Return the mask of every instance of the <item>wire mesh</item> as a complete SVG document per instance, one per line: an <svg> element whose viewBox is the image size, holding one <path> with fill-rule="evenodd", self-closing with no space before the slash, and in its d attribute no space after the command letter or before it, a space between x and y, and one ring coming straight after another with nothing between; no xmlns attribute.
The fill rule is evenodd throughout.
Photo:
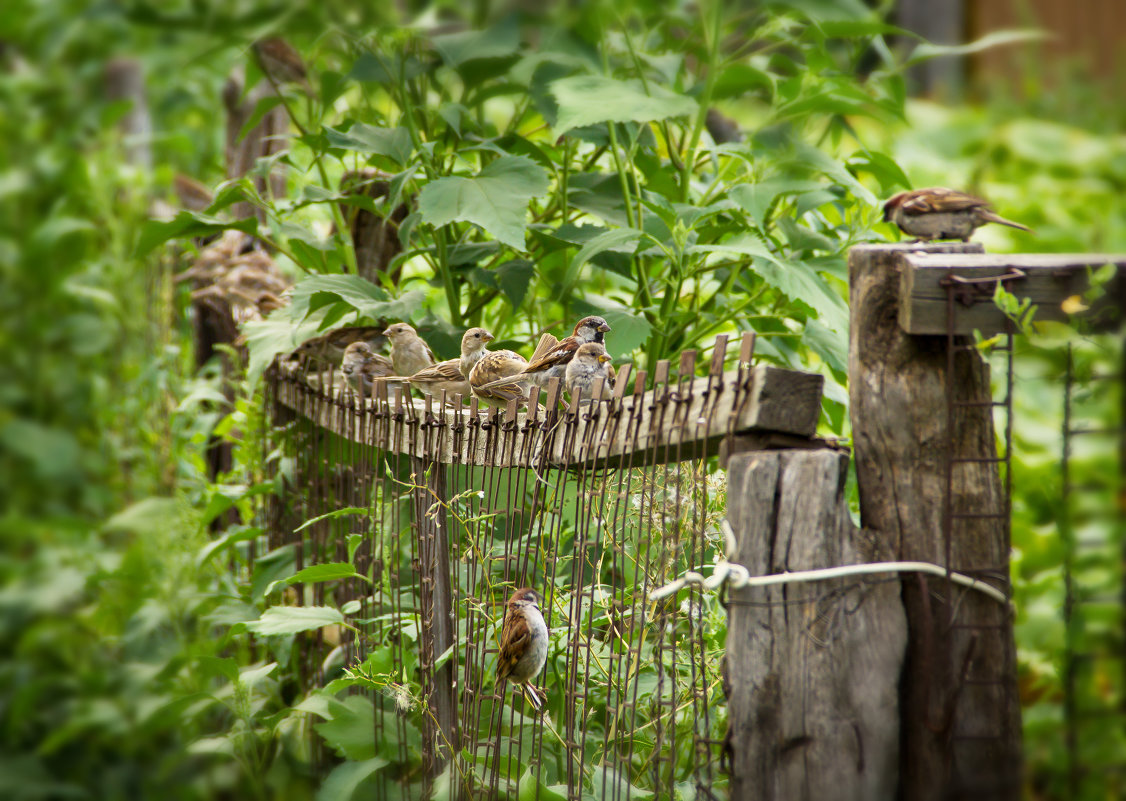
<svg viewBox="0 0 1126 801"><path fill-rule="evenodd" d="M717 766L727 707L718 673L723 613L715 599L694 591L657 603L648 601L649 590L722 555L720 484L708 468L721 440L735 431L751 397L753 336L742 341L739 369L724 373L727 338L717 340L705 377L696 378L696 352L658 363L652 377L624 367L607 401L573 397L562 407L558 385L534 398L528 409L479 410L477 401L415 400L380 384L372 399L335 386L333 377L297 367L275 368L269 388L276 427L292 460L293 492L270 510L272 552L291 548L296 566L351 560L367 578L317 583L294 595L291 602L322 605L331 591L361 635L324 629L301 642L305 685L320 686L342 676L357 689L341 703L372 710L374 753L388 762L376 775L377 798L404 797L443 788L453 797L480 798L554 793L565 798L722 797L726 780ZM551 638L547 666L535 682L547 699L538 713L520 687L496 679L496 663L505 599L523 585L539 590Z"/></svg>
<svg viewBox="0 0 1126 801"><path fill-rule="evenodd" d="M1095 372L1090 364L1079 365L1070 343L1067 347L1064 379L1061 469L1061 512L1058 524L1064 547L1064 607L1065 647L1063 663L1064 742L1069 795L1075 799L1120 797L1126 790L1126 764L1121 763L1123 725L1106 725L1107 716L1126 718L1126 642L1122 633L1126 625L1126 444L1126 395L1122 391L1122 375L1126 373L1126 347L1117 355L1122 372Z"/></svg>

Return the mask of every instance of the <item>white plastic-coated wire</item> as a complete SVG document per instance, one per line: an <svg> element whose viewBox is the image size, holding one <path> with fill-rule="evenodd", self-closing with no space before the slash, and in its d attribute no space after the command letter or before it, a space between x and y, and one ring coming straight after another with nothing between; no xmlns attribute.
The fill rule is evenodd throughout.
<svg viewBox="0 0 1126 801"><path fill-rule="evenodd" d="M955 583L980 592L1006 606L1010 606L1010 599L995 587L985 582L957 572L948 573L946 568L933 563L917 561L895 561L857 564L752 577L745 566L724 559L716 564L711 575L706 577L696 571L688 571L678 579L652 591L649 595L650 600L658 600L674 594L690 585L699 585L709 590L717 590L726 580L732 588L761 587L782 584L818 581L860 575L907 572L926 573L949 579ZM734 549L734 534L728 522L724 519L721 524L727 539L727 551L730 558Z"/></svg>

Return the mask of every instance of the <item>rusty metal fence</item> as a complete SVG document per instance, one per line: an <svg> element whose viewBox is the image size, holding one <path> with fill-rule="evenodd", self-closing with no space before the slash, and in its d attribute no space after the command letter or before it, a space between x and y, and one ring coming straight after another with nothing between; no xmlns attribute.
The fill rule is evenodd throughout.
<svg viewBox="0 0 1126 801"><path fill-rule="evenodd" d="M708 475L708 458L732 432L779 424L759 419L774 368L752 367L753 335L742 341L736 370L723 372L727 340L717 340L706 377L695 377L696 353L684 353L675 372L660 361L648 391L646 372L619 375L610 401L560 405L557 387L526 413L405 397L393 388L366 399L336 385L332 374L275 368L267 386L273 423L268 448L280 449L288 492L270 503L269 548L294 548L298 567L352 560L365 578L316 583L296 603L322 605L330 593L355 629L324 627L303 644L303 682L320 685L342 675L358 682L371 705L373 752L390 763L378 773L377 798L394 798L441 790L454 797L646 798L652 796L724 797L725 778L717 768L727 712L720 671L723 611L715 597L697 592L655 603L647 591L722 555L723 483ZM522 585L540 591L551 642L546 670L536 679L547 698L542 714L495 676L499 635L506 597ZM820 376L808 376L804 392L820 397Z"/></svg>

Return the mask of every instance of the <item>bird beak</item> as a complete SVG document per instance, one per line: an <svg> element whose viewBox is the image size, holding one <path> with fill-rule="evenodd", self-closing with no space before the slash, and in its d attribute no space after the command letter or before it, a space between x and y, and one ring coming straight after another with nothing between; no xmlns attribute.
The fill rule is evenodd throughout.
<svg viewBox="0 0 1126 801"><path fill-rule="evenodd" d="M597 330L604 333L610 331L611 327L606 323L602 323Z"/></svg>
<svg viewBox="0 0 1126 801"><path fill-rule="evenodd" d="M391 332L390 327L382 332L383 335L388 336L392 336Z"/></svg>
<svg viewBox="0 0 1126 801"><path fill-rule="evenodd" d="M482 336L482 340L485 342L493 341L495 338L493 334L485 332Z"/></svg>
<svg viewBox="0 0 1126 801"><path fill-rule="evenodd" d="M603 354L598 356L598 363L607 363L613 360L607 355Z"/></svg>

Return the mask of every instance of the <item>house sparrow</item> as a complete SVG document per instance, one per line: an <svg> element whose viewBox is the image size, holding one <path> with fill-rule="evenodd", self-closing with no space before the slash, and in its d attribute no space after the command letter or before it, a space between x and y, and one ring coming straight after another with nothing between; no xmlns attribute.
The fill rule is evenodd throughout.
<svg viewBox="0 0 1126 801"><path fill-rule="evenodd" d="M368 397L372 395L373 379L393 374L391 361L384 356L375 353L366 341L358 341L350 344L344 350L341 369L348 382L356 392Z"/></svg>
<svg viewBox="0 0 1126 801"><path fill-rule="evenodd" d="M993 212L987 201L968 194L941 187L935 187L902 192L891 197L884 205L883 221L893 222L906 234L916 237L916 241L927 241L937 239L957 239L968 241L976 228L990 222L997 223L1030 232L1028 227L1001 217Z"/></svg>
<svg viewBox="0 0 1126 801"><path fill-rule="evenodd" d="M308 340L300 345L292 354L296 356L324 361L335 366L340 366L347 347L355 342L366 342L373 352L380 350L386 339L383 334L384 326L345 326Z"/></svg>
<svg viewBox="0 0 1126 801"><path fill-rule="evenodd" d="M307 92L311 91L307 78L307 70L300 53L281 37L270 37L255 41L251 47L260 67L272 82L280 85L286 83L296 83L302 86Z"/></svg>
<svg viewBox="0 0 1126 801"><path fill-rule="evenodd" d="M563 379L567 365L581 345L589 342L604 343L604 334L612 329L603 318L596 316L587 316L577 323L572 334L560 341L552 348L545 353L541 353L541 347L546 340L542 338L533 359L520 373L519 377L529 383L546 388L551 378ZM480 388L488 390L493 388L487 385Z"/></svg>
<svg viewBox="0 0 1126 801"><path fill-rule="evenodd" d="M390 382L398 381L407 383L428 395L439 396L444 389L448 397L459 395L467 399L470 394L470 385L466 377L486 353L485 345L495 337L483 328L471 328L464 333L461 343L461 357L444 361L422 370L411 376L390 376L386 380Z"/></svg>
<svg viewBox="0 0 1126 801"><path fill-rule="evenodd" d="M611 398L611 383L609 365L611 359L602 343L590 342L580 346L572 359L566 366L564 382L567 390L573 397L575 393L581 391L583 403L589 403L593 398L594 386L598 379L602 380L601 399Z"/></svg>
<svg viewBox="0 0 1126 801"><path fill-rule="evenodd" d="M418 336L414 328L405 323L397 323L390 326L383 332L391 341L391 360L394 366L394 374L400 376L411 376L437 363L428 344Z"/></svg>
<svg viewBox="0 0 1126 801"><path fill-rule="evenodd" d="M522 685L525 695L538 711L542 706L544 699L541 692L529 684L544 668L548 651L548 629L538 605L541 599L538 593L530 588L522 588L515 591L508 600L504 618L497 667L498 678Z"/></svg>
<svg viewBox="0 0 1126 801"><path fill-rule="evenodd" d="M527 403L528 395L526 381L504 379L519 375L528 363L523 357L510 350L499 350L485 353L470 372L469 380L472 394L477 397L483 405L494 408L504 408L510 400L516 399L520 404Z"/></svg>

